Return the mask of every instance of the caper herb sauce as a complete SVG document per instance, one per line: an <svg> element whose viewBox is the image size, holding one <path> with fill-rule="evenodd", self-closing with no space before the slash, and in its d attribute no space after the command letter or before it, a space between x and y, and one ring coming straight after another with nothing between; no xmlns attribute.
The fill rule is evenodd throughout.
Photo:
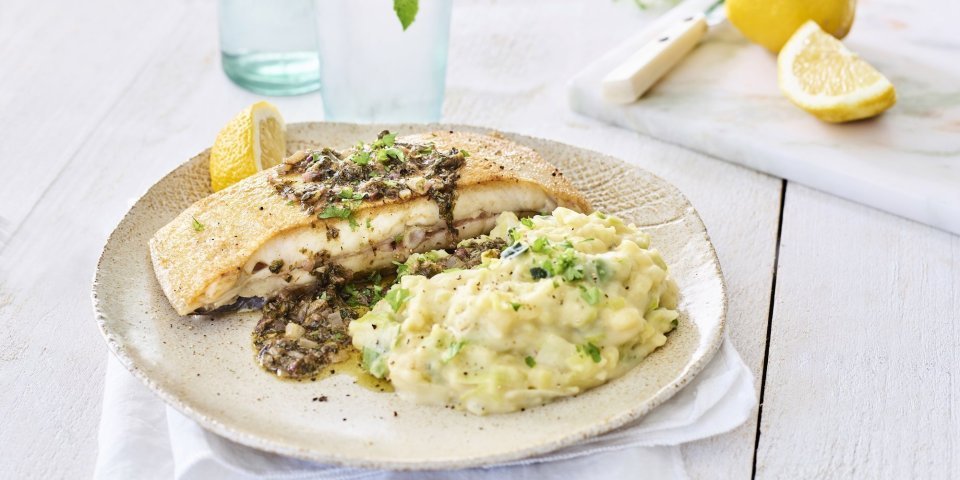
<svg viewBox="0 0 960 480"><path fill-rule="evenodd" d="M299 379L315 376L327 365L342 362L349 357L351 348L347 328L348 322L362 314L379 299L385 285L389 285L378 272L364 277L353 275L337 265L323 265L319 283L311 288L282 292L264 304L262 316L253 333L253 342L257 352L257 359L261 366L281 377Z"/></svg>
<svg viewBox="0 0 960 480"><path fill-rule="evenodd" d="M498 257L506 244L504 240L487 237L463 240L450 252L439 250L411 256L404 264L397 262L394 268L372 273L356 274L321 259L312 273L319 281L315 287L283 292L263 305L262 316L253 333L253 343L258 363L266 370L282 378L298 380L316 379L338 371L352 374L358 378L358 382L374 390L389 391L389 385L370 376L357 367L359 355L353 346L347 328L350 322L362 316L382 298L392 284L404 275L415 274L429 277L451 269L467 269L481 264L484 259Z"/></svg>
<svg viewBox="0 0 960 480"><path fill-rule="evenodd" d="M291 202L298 203L304 210L321 218L339 218L349 220L352 227L356 227L353 212L363 200L405 199L415 195L426 195L436 203L449 231L453 233L453 210L456 194L455 186L468 153L454 148L447 151L438 150L432 143L412 144L396 141L396 134L384 130L372 144L360 143L343 153L327 148L320 150L299 152L284 161L270 180L279 194ZM290 174L299 174L303 182L292 181Z"/></svg>
<svg viewBox="0 0 960 480"><path fill-rule="evenodd" d="M348 220L351 227L357 228L353 213L363 200L405 199L415 195L425 195L436 203L449 233L454 233L453 210L456 198L455 186L468 153L454 148L443 152L430 143L412 144L396 141L396 134L383 130L373 143L360 143L343 153L328 148L299 152L284 161L270 181L281 196L321 219L336 218ZM265 303L262 317L253 333L253 342L260 366L280 377L294 379L314 379L330 371L327 366L344 363L356 355L347 332L349 322L361 316L380 300L399 272L395 271L355 274L318 258L311 273L319 281L315 287L283 292ZM417 273L464 267L479 258L478 248L503 246L477 244L459 249L442 265L426 258L421 258ZM338 238L339 232L334 226L326 226L327 238ZM281 260L269 264L270 271L276 273L284 266ZM411 268L399 263L401 275ZM298 173L302 181L293 180Z"/></svg>

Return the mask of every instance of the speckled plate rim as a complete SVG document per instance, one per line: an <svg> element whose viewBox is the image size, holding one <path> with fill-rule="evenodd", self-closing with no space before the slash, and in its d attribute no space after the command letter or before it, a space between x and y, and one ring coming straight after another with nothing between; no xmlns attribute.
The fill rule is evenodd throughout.
<svg viewBox="0 0 960 480"><path fill-rule="evenodd" d="M144 198L148 196L162 182L190 164L194 159L207 153L208 148L177 166L148 188L125 214L106 240L93 277L91 294L93 310L97 325L111 352L129 372L141 381L166 403L207 430L237 443L260 450L305 460L346 467L406 471L459 469L503 464L551 452L616 429L642 417L672 397L698 375L714 357L723 341L728 303L726 284L715 249L699 214L683 193L669 182L638 167L606 154L552 140L469 124L400 124L430 130L451 130L494 131L510 135L514 139L552 143L579 150L594 156L625 164L655 178L674 189L676 194L687 204L689 214L704 235L709 251L709 259L717 276L721 295L720 317L712 330L699 332L710 341L697 357L690 359L675 381L660 388L655 395L640 401L636 407L585 429L555 440L543 442L501 454L483 455L462 459L411 463L332 455L302 447L292 448L260 437L222 422L193 408L172 392L146 374L124 350L117 335L110 330L99 293L103 263L118 232ZM330 122L301 122L288 124L288 128L299 126L330 125L346 127L361 125Z"/></svg>

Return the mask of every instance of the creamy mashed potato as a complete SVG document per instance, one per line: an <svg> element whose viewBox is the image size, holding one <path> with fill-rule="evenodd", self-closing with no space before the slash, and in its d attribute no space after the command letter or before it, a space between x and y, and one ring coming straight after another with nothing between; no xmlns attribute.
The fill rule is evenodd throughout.
<svg viewBox="0 0 960 480"><path fill-rule="evenodd" d="M491 236L506 239L508 248L473 269L445 271L430 278L406 274L370 312L349 326L354 345L363 352L363 367L379 378L389 378L399 396L420 403L452 406L478 414L514 411L578 393L618 377L667 341L665 334L677 326L677 289L660 254L649 246L648 236L614 217L597 213L585 215L560 207L550 215L521 220L511 213L500 214Z"/></svg>

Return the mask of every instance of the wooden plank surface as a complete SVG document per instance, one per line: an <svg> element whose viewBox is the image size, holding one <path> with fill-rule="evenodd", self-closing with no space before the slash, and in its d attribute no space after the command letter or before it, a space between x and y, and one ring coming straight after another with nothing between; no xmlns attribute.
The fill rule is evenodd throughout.
<svg viewBox="0 0 960 480"><path fill-rule="evenodd" d="M4 163L4 184L0 191L0 250L52 182L89 137L92 131L158 47L166 39L185 13L183 0L156 2L133 2L122 0L98 0L71 2L31 2L20 0L5 0L0 7L0 54L4 67L0 80L0 131L4 132L5 141L0 142L0 156Z"/></svg>
<svg viewBox="0 0 960 480"><path fill-rule="evenodd" d="M787 188L757 467L757 478L960 478L960 354L960 238L931 228L792 184Z"/></svg>
<svg viewBox="0 0 960 480"><path fill-rule="evenodd" d="M90 282L103 241L132 201L161 175L206 146L221 124L241 107L223 107L216 100L240 91L222 81L216 57L216 29L203 28L198 19L176 25L158 48L144 58L143 72L110 101L111 107L102 118L92 118L80 127L90 131L81 148L70 158L0 256L0 300L0 337L0 384L20 387L0 394L0 442L7 449L0 459L0 478L85 478L93 471L106 349L93 321L89 295ZM214 18L215 2L193 3L191 15L201 14L208 23ZM24 144L22 156L31 147Z"/></svg>
<svg viewBox="0 0 960 480"><path fill-rule="evenodd" d="M729 295L727 330L730 339L754 375L754 387L759 399L762 380L761 376L765 352L777 238L777 229L780 216L780 198L783 182L752 171L761 178L751 188L741 189L728 186L749 184L741 178L719 178L709 175L704 181L712 181L725 186L716 197L695 203L703 216L720 259ZM757 418L756 414L741 426L727 434L684 445L682 449L689 474L692 478L713 479L746 479L751 477L756 444ZM697 188L685 190L692 199Z"/></svg>

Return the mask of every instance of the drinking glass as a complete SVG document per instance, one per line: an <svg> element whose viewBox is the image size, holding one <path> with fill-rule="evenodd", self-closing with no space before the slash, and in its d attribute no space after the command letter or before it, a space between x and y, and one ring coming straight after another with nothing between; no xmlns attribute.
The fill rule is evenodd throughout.
<svg viewBox="0 0 960 480"><path fill-rule="evenodd" d="M316 9L321 91L326 119L333 121L362 122L434 122L440 119L444 95L448 43L452 0L422 0L414 21L404 31L390 0L317 0Z"/></svg>
<svg viewBox="0 0 960 480"><path fill-rule="evenodd" d="M254 92L269 95L296 95L316 90L319 86L319 78L314 0L286 0L278 1L256 0L219 0L220 43L222 66L225 73L237 85Z"/></svg>

